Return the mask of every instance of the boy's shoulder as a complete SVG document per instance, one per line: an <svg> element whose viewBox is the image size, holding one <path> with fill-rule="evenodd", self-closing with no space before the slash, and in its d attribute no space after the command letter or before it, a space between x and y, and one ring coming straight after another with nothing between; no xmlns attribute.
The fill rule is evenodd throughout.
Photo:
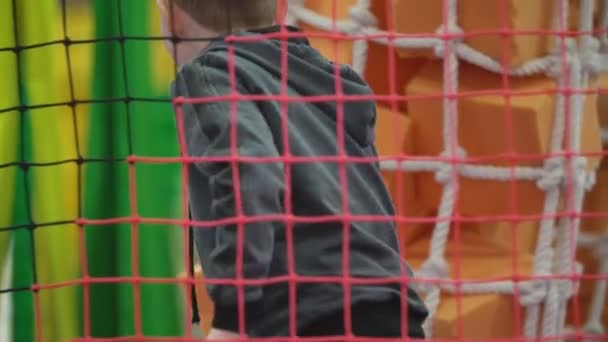
<svg viewBox="0 0 608 342"><path fill-rule="evenodd" d="M215 89L219 86L228 85L230 80L228 61L228 56L218 50L206 51L198 55L182 65L177 69L175 77L171 85L171 96L187 96L184 92L191 94L196 92L196 96L215 95Z"/></svg>

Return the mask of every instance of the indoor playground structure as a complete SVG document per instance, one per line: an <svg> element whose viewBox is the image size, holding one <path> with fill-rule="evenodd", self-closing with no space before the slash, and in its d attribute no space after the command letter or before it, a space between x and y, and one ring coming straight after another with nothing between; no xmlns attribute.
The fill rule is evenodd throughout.
<svg viewBox="0 0 608 342"><path fill-rule="evenodd" d="M394 201L402 254L415 270L414 279L431 313L424 327L429 339L497 341L608 341L608 0L287 0L280 19L305 31L313 45L329 58L350 65L369 82L377 98L376 136L382 171ZM204 275L188 243L190 231L178 132L168 88L176 69L164 51L153 0L0 0L0 342L127 341L195 341L208 331L214 310L205 290ZM193 284L201 325L191 326Z"/></svg>

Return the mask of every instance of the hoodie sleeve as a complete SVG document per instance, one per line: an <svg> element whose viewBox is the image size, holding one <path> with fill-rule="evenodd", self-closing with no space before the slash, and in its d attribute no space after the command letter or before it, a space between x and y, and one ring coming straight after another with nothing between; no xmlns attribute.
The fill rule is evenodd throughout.
<svg viewBox="0 0 608 342"><path fill-rule="evenodd" d="M227 100L202 104L182 105L183 114L187 123L185 129L189 155L196 157L230 157L232 153L231 145L232 125L236 125L236 143L238 156L255 157L279 157L270 129L255 103L250 101L238 101L235 107ZM230 161L215 161L195 163L196 168L208 182L208 189L211 205L209 216L211 220L234 219L238 216L237 205L242 208L242 215L246 217L278 214L282 213L282 193L284 176L282 164L278 162L239 162L238 170L234 170ZM200 257L206 277L212 279L235 279L237 270L236 263L238 248L242 248L242 274L245 279L256 279L268 277L273 249L276 222L255 222L243 224L243 244L238 246L238 225L232 224L214 226L215 234L205 233L204 237L214 237L214 241L197 242ZM173 86L172 96L191 98L222 96L230 94L230 83L227 71L195 62L181 69ZM238 316L239 289L231 285L215 285L208 288L215 307L213 327L238 332ZM246 330L253 328L256 320L263 317L261 304L263 288L258 286L246 286L244 291ZM233 182L233 170L239 173L240 203L236 204L236 188ZM234 107L238 118L234 123L231 119Z"/></svg>

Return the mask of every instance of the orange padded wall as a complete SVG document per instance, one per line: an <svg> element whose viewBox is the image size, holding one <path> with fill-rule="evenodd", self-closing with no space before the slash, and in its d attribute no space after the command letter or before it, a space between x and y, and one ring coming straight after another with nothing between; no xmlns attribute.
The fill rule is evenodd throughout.
<svg viewBox="0 0 608 342"><path fill-rule="evenodd" d="M526 157L530 159L516 163L522 166L542 166L542 155L548 153L554 113L555 93L529 95L534 91L547 90L555 92L556 86L554 81L543 76L536 76L525 78L511 78L510 90L516 92L529 92L525 95L515 95L511 98L509 113L513 135L509 138L506 133L507 117L506 105L500 89L502 81L500 76L463 63L460 70L460 84L458 140L467 153L469 157L486 158L479 163L486 165L507 166L511 163L506 156L512 146L520 159ZM460 181L460 209L463 214L474 216L512 214L510 199L512 186L517 190L514 203L517 214L537 214L542 210L544 194L533 182L513 182L472 180L467 178ZM434 62L424 66L407 87L406 92L411 95L436 95L435 99L415 100L408 102L408 111L417 128L415 132L415 154L426 156L439 154L443 151L442 132L442 63ZM583 135L582 152L601 152L599 125L595 96L591 95L587 100L583 117ZM432 174L420 175L417 185L420 189L420 199L425 206L437 207L441 191ZM598 157L590 158L588 168L595 167L599 161ZM461 95L484 91L484 95ZM492 201L483 201L482 198L492 198Z"/></svg>
<svg viewBox="0 0 608 342"><path fill-rule="evenodd" d="M475 49L498 61L502 61L504 49L510 49L510 66L517 66L530 59L545 56L550 52L552 37L541 33L552 29L552 21L555 1L506 0L504 9L500 1L476 0L460 0L458 4L458 24L466 32L475 34L465 38L465 42ZM413 34L434 34L444 21L443 14L443 0L393 0L394 6L393 14L397 32ZM570 14L568 26L573 29L577 28L578 22L576 7ZM408 50L401 52L403 56L421 55L432 56L429 50L421 51ZM507 40L501 38L499 32L503 27L521 33L510 36ZM571 0L575 4L578 0Z"/></svg>
<svg viewBox="0 0 608 342"><path fill-rule="evenodd" d="M598 107L598 111L600 119L600 124L603 128L608 129L608 74L604 74L599 77L599 83L598 81L599 86Z"/></svg>
<svg viewBox="0 0 608 342"><path fill-rule="evenodd" d="M309 38L311 45L321 52L324 56L331 60L346 64L352 64L352 50L353 40L340 40L330 37L318 37L310 36ZM334 1L322 0L306 0L306 7L326 17L338 20L343 20L348 18L348 12L349 8L356 4L357 0L345 0L335 1L335 11L334 10ZM323 31L300 21L299 27L307 33L316 34L338 34L337 32Z"/></svg>
<svg viewBox="0 0 608 342"><path fill-rule="evenodd" d="M410 118L401 112L393 112L385 107L378 105L376 127L376 143L379 156L392 159L401 155L412 155L413 149L413 126ZM383 171L383 175L388 188L394 201L397 215L408 219L430 215L430 213L420 206L415 194L414 172ZM433 228L433 223L416 223L403 221L398 223L398 233L402 245L405 249L407 244L422 236L430 234Z"/></svg>

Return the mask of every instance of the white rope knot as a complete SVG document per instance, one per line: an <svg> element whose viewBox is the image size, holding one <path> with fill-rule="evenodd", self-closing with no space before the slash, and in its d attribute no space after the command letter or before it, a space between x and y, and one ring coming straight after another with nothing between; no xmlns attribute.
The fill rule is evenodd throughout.
<svg viewBox="0 0 608 342"><path fill-rule="evenodd" d="M546 296L548 288L548 284L546 280L534 280L529 282L523 283L520 284L520 293L519 300L521 305L526 306L538 304L542 302Z"/></svg>
<svg viewBox="0 0 608 342"><path fill-rule="evenodd" d="M570 298L574 295L578 295L580 288L580 278L577 278L573 283L573 285L572 292L568 298ZM584 266L583 264L579 262L575 262L575 276L580 277L584 272Z"/></svg>
<svg viewBox="0 0 608 342"><path fill-rule="evenodd" d="M373 13L369 10L369 6L363 4L359 4L349 9L349 15L351 20L354 24L351 30L356 32L360 31L364 28L377 27L377 20Z"/></svg>
<svg viewBox="0 0 608 342"><path fill-rule="evenodd" d="M580 185L584 187L587 183L588 173L586 169L587 165L587 158L584 156L577 156L572 159L573 174L572 177L576 185Z"/></svg>
<svg viewBox="0 0 608 342"><path fill-rule="evenodd" d="M577 43L575 39L571 38L564 39L564 44L560 43L555 46L550 56L551 63L547 66L546 74L550 77L557 78L564 74L570 66L574 58L579 58L579 51L577 47Z"/></svg>
<svg viewBox="0 0 608 342"><path fill-rule="evenodd" d="M433 258L426 260L420 269L419 273L427 277L439 278L440 279L447 278L449 275L449 266L445 259L441 258Z"/></svg>
<svg viewBox="0 0 608 342"><path fill-rule="evenodd" d="M586 172L586 176L584 182L584 190L587 191L591 191L595 185L597 181L597 175L595 171L591 172Z"/></svg>
<svg viewBox="0 0 608 342"><path fill-rule="evenodd" d="M602 70L602 57L600 54L600 41L596 38L585 36L585 49L580 52L583 63L582 64L583 68L589 72L590 76L594 77L600 74Z"/></svg>
<svg viewBox="0 0 608 342"><path fill-rule="evenodd" d="M458 176L462 170L463 164L462 162L456 162L454 166L451 162L442 162L435 175L436 181L441 184L446 184L453 181L454 176L454 172L453 167L456 168L456 176ZM466 152L462 147L457 147L455 153L454 157L457 159L462 159L466 158ZM449 151L445 151L440 154L440 158L448 158L453 155Z"/></svg>
<svg viewBox="0 0 608 342"><path fill-rule="evenodd" d="M608 54L608 35L604 36L600 36L598 40L599 44L599 49L600 53L604 54Z"/></svg>
<svg viewBox="0 0 608 342"><path fill-rule="evenodd" d="M434 53L437 57L442 58L445 54L445 44L452 44L452 52L456 54L456 46L461 43L463 39L462 36L464 32L459 26L453 25L448 26L447 33L444 28L444 24L436 30L435 34L440 37L444 35L458 35L458 37L453 37L448 40L448 39L439 38L438 42L434 45Z"/></svg>
<svg viewBox="0 0 608 342"><path fill-rule="evenodd" d="M288 3L287 13L285 19L285 23L288 25L295 26L298 24L299 18L298 14L300 10L304 8L305 6L306 0L289 0Z"/></svg>
<svg viewBox="0 0 608 342"><path fill-rule="evenodd" d="M537 186L541 189L545 191L551 190L556 188L563 184L564 180L564 158L560 156L552 157L546 160L543 169L544 171L541 177L537 182Z"/></svg>
<svg viewBox="0 0 608 342"><path fill-rule="evenodd" d="M558 279L557 282L557 290L559 298L564 299L570 299L574 295L579 292L580 284L579 280L571 279ZM579 262L575 263L575 267L574 276L580 276L583 272L583 265Z"/></svg>
<svg viewBox="0 0 608 342"><path fill-rule="evenodd" d="M592 252L595 257L599 260L608 260L608 234L604 234L600 236L597 236L595 240L592 248Z"/></svg>
<svg viewBox="0 0 608 342"><path fill-rule="evenodd" d="M289 0L288 3L288 10L297 10L301 8L304 8L307 0Z"/></svg>
<svg viewBox="0 0 608 342"><path fill-rule="evenodd" d="M595 320L588 322L584 327L584 331L588 334L595 335L599 335L604 334L604 329L601 322L597 320Z"/></svg>
<svg viewBox="0 0 608 342"><path fill-rule="evenodd" d="M576 284L572 284L576 281L570 280L559 280L558 287L558 293L560 298L564 299L568 299L572 297L574 293L576 293L578 289L578 285L577 287Z"/></svg>

